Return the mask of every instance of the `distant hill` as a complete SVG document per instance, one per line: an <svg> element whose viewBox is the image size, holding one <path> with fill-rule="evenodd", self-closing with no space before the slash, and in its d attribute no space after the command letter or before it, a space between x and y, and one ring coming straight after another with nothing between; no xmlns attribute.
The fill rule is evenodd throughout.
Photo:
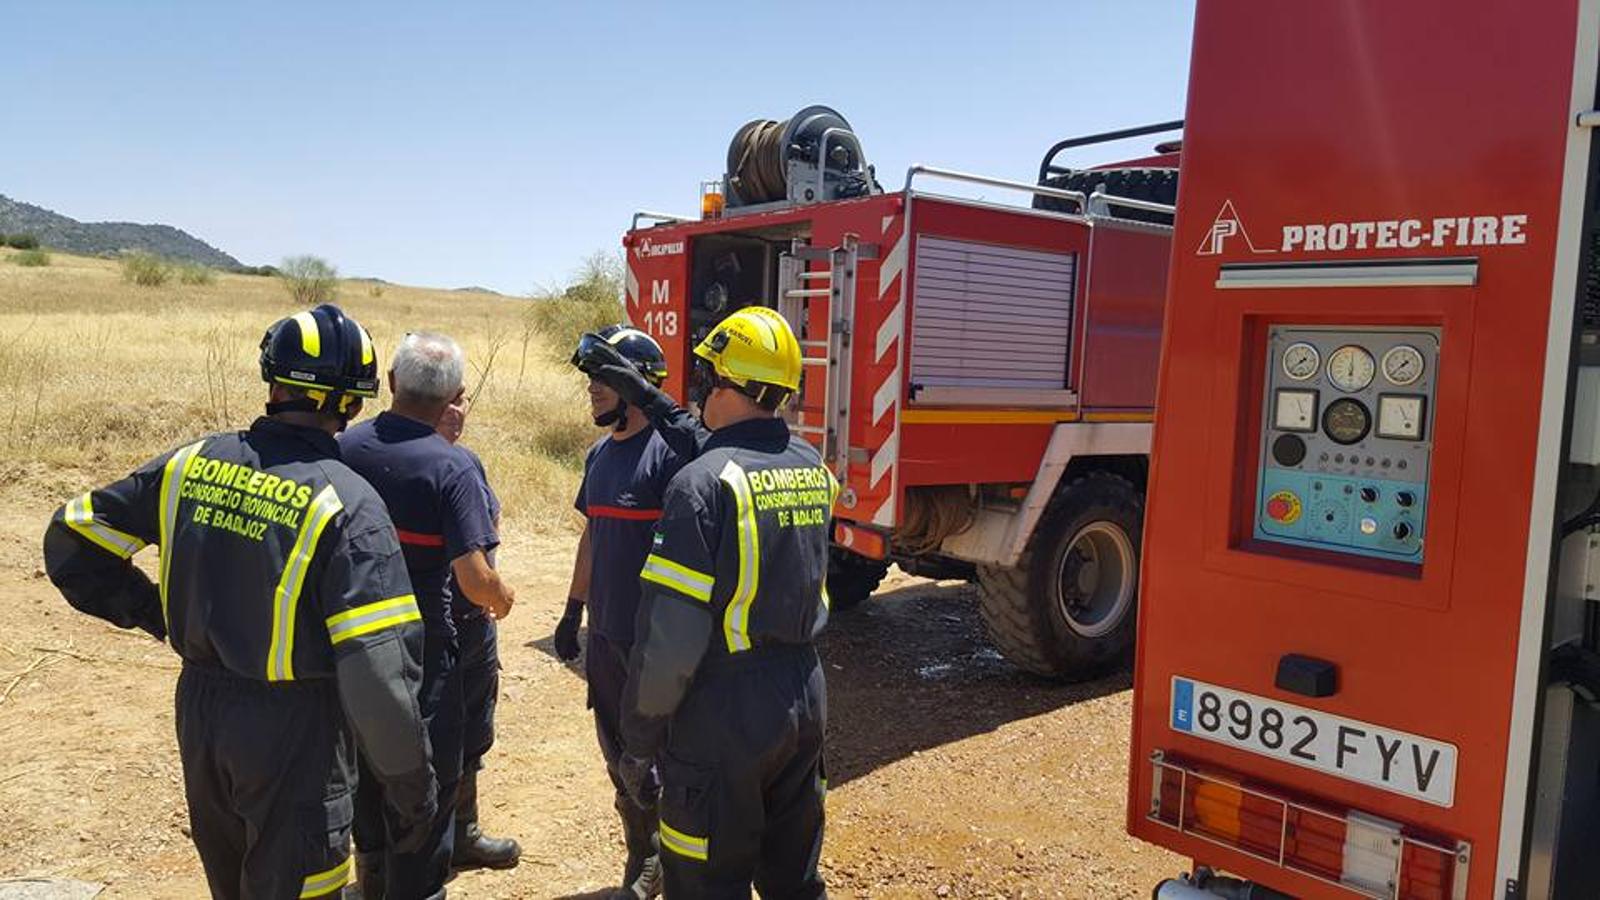
<svg viewBox="0 0 1600 900"><path fill-rule="evenodd" d="M104 255L127 251L144 251L172 259L186 261L223 269L233 269L242 265L238 260L181 230L167 225L118 222L84 223L32 204L19 202L0 195L0 233L22 233L34 235L45 246L67 252L89 255Z"/></svg>

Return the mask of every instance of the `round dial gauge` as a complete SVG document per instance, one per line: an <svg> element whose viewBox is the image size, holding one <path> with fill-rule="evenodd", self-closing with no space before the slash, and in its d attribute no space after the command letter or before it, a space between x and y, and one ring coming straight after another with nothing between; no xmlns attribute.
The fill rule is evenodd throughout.
<svg viewBox="0 0 1600 900"><path fill-rule="evenodd" d="M1371 427L1371 416L1366 406L1357 400L1350 398L1341 398L1329 404L1324 411L1322 418L1323 429L1331 440L1343 445L1349 445L1357 443L1366 437Z"/></svg>
<svg viewBox="0 0 1600 900"><path fill-rule="evenodd" d="M1315 533L1326 535L1339 535L1344 533L1348 527L1349 514L1347 508L1338 502L1328 501L1314 507L1308 519L1309 530Z"/></svg>
<svg viewBox="0 0 1600 900"><path fill-rule="evenodd" d="M1338 348L1330 356L1328 364L1328 375L1335 388L1348 393L1363 390L1373 381L1376 368L1375 362L1371 354L1362 347L1354 345L1346 345Z"/></svg>
<svg viewBox="0 0 1600 900"><path fill-rule="evenodd" d="M1286 376L1294 380L1302 381L1312 378L1319 370L1321 361L1320 354L1313 345L1303 342L1296 342L1285 349L1282 358L1282 368Z"/></svg>
<svg viewBox="0 0 1600 900"><path fill-rule="evenodd" d="M1413 384L1422 376L1424 369L1424 360L1420 351L1411 345L1397 345L1386 352L1382 357L1381 368L1386 379L1393 384L1401 386Z"/></svg>

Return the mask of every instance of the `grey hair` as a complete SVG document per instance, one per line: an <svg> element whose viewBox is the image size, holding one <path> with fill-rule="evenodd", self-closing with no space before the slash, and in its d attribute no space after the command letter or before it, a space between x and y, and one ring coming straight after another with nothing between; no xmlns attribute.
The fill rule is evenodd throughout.
<svg viewBox="0 0 1600 900"><path fill-rule="evenodd" d="M464 352L456 341L445 335L429 332L412 332L404 337L395 352L392 365L395 392L399 396L410 399L440 403L451 401L464 386L465 364Z"/></svg>

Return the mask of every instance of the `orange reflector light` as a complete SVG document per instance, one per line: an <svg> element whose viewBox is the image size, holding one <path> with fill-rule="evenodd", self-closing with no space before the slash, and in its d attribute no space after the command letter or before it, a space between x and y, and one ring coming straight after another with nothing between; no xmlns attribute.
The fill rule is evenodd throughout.
<svg viewBox="0 0 1600 900"><path fill-rule="evenodd" d="M1198 770L1158 754L1153 760L1155 778L1148 818L1177 831L1367 897L1400 900L1450 900L1467 881L1471 846L1416 834L1406 825L1357 810L1292 799L1274 788Z"/></svg>
<svg viewBox="0 0 1600 900"><path fill-rule="evenodd" d="M883 532L841 521L835 521L833 537L834 543L859 555L876 560L884 560L888 555L888 540Z"/></svg>
<svg viewBox="0 0 1600 900"><path fill-rule="evenodd" d="M1196 786L1192 803L1193 827L1232 842L1237 842L1241 835L1241 814L1243 802L1243 793L1234 787L1216 782L1208 782Z"/></svg>

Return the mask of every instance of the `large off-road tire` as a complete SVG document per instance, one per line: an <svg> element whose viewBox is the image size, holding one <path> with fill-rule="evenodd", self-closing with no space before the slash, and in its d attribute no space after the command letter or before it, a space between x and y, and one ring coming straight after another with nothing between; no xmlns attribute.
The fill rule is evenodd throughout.
<svg viewBox="0 0 1600 900"><path fill-rule="evenodd" d="M1044 181L1045 186L1083 192L1087 195L1101 189L1114 196L1172 205L1177 201L1178 170L1159 168L1125 168L1100 170L1079 170L1051 176ZM1109 212L1115 217L1162 224L1172 224L1172 215L1114 205ZM1076 204L1060 198L1036 195L1034 201L1035 208L1066 212L1079 212Z"/></svg>
<svg viewBox="0 0 1600 900"><path fill-rule="evenodd" d="M887 574L889 562L870 559L837 547L831 547L830 552L827 586L832 612L846 612L862 604L876 589Z"/></svg>
<svg viewBox="0 0 1600 900"><path fill-rule="evenodd" d="M1015 665L1034 674L1062 680L1080 680L1098 676L1125 664L1133 644L1137 602L1137 581L1144 496L1133 483L1109 472L1093 472L1070 483L1052 502L1016 569L983 564L978 568L982 617L994 644Z"/></svg>

